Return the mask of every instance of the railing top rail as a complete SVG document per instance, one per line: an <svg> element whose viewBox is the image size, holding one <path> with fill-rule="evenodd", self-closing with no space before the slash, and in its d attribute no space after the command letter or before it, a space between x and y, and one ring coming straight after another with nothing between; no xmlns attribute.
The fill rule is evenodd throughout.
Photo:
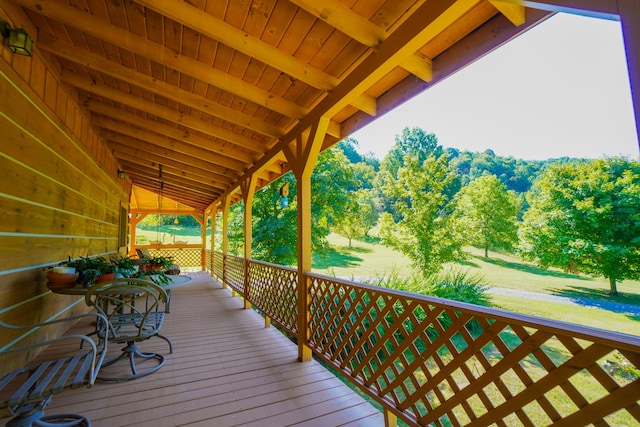
<svg viewBox="0 0 640 427"><path fill-rule="evenodd" d="M284 270L293 272L297 272L297 269L292 267L288 267L280 265L252 259L248 259L247 261L251 263L258 264L262 265L281 270Z"/></svg>

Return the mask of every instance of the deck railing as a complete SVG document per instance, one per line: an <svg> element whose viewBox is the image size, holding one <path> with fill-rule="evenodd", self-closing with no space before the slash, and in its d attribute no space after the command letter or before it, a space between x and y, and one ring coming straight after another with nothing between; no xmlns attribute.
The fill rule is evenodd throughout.
<svg viewBox="0 0 640 427"><path fill-rule="evenodd" d="M310 296L310 340L307 344L317 356L382 405L388 413L412 425L458 426L467 425L527 426L532 425L637 425L640 419L640 337L621 334L457 302L355 283L314 274L306 274ZM289 333L297 336L297 271L289 268L215 253L213 259L224 259L222 270L213 271L221 279L228 278L230 286ZM248 273L239 280L238 271ZM237 284L241 282L248 284L248 290Z"/></svg>
<svg viewBox="0 0 640 427"><path fill-rule="evenodd" d="M152 256L164 256L171 257L176 265L177 264L184 269L202 269L203 263L203 249L200 247L192 248L186 247L182 248L178 247L172 248L159 248L147 247Z"/></svg>

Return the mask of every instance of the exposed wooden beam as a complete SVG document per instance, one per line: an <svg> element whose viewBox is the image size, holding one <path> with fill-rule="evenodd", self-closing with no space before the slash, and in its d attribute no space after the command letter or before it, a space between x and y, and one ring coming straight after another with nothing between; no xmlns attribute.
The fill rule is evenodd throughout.
<svg viewBox="0 0 640 427"><path fill-rule="evenodd" d="M376 48L389 36L388 32L357 13L338 0L324 0L320 2L313 0L289 0L293 3L352 38L369 47ZM399 59L397 65L427 82L431 80L431 60L422 56L414 51ZM354 103L353 105L367 112Z"/></svg>
<svg viewBox="0 0 640 427"><path fill-rule="evenodd" d="M379 116L387 113L455 73L459 68L459 63L469 63L484 56L530 28L538 24L553 15L553 13L539 10L530 10L527 14L526 21L523 26L515 27L504 15L498 14L484 24L471 34L442 53L433 60L434 66L434 79L429 83L417 80L410 76L406 78L392 89L378 98ZM350 135L375 120L365 113L357 113L342 123L343 135Z"/></svg>
<svg viewBox="0 0 640 427"><path fill-rule="evenodd" d="M202 171L203 175L215 179L222 184L227 185L233 182L235 176L240 176L237 171L227 170L217 170L213 169L208 161L166 149L161 150L155 146L142 140L136 139L113 132L102 132L101 135L106 139L120 144L119 148L120 152L125 153L136 163L149 163L163 164L168 162L173 164L177 168L181 166L185 171L189 168Z"/></svg>
<svg viewBox="0 0 640 427"><path fill-rule="evenodd" d="M525 21L525 8L522 1L515 2L511 1L497 0L489 0L489 2L515 25L518 26L522 25Z"/></svg>
<svg viewBox="0 0 640 427"><path fill-rule="evenodd" d="M252 163L258 157L253 153L235 149L229 144L224 145L194 133L189 129L181 129L172 125L158 122L132 113L125 109L117 108L95 100L87 100L84 104L91 112L111 118L111 122L104 119L97 125L110 128L141 139L154 140L154 144L165 146L190 155L201 154L203 158L210 159L215 164L234 169L241 169L247 162ZM99 116L94 115L98 121Z"/></svg>
<svg viewBox="0 0 640 427"><path fill-rule="evenodd" d="M338 84L338 79L301 61L295 57L287 54L273 46L191 5L187 2L178 2L143 0L135 1L205 35L266 64L313 87L324 90L330 90Z"/></svg>
<svg viewBox="0 0 640 427"><path fill-rule="evenodd" d="M115 45L141 56L152 60L221 89L291 118L303 118L307 110L301 106L248 83L238 78L233 77L213 67L205 65L194 59L174 51L161 44L156 43L122 28L95 17L67 4L53 0L15 0L16 3L91 35L101 40L107 41Z"/></svg>
<svg viewBox="0 0 640 427"><path fill-rule="evenodd" d="M564 12L599 18L615 20L619 20L619 15L618 2L621 0L501 0L504 1L522 3L525 7L553 12Z"/></svg>
<svg viewBox="0 0 640 427"><path fill-rule="evenodd" d="M147 149L154 153L167 156L175 156L180 155L187 159L189 158L196 159L200 162L206 162L207 168L212 171L224 176L239 174L244 170L244 165L238 165L220 164L216 155L201 149L181 143L176 141L172 141L163 136L151 133L145 133L142 129L137 129L127 124L121 123L105 117L97 116L92 116L91 120L93 125L102 129L104 135L117 134L131 139L130 143L134 146L138 146L144 143Z"/></svg>
<svg viewBox="0 0 640 427"><path fill-rule="evenodd" d="M171 182L175 185L189 190L194 193L199 193L209 195L213 192L218 192L223 189L214 185L209 185L204 181L183 176L180 170L174 168L169 164L163 163L163 177L167 178L171 177ZM153 173L156 169L135 163L124 161L124 170L130 174L135 173L139 176L144 176L153 179Z"/></svg>
<svg viewBox="0 0 640 427"><path fill-rule="evenodd" d="M210 122L206 122L196 117L182 113L174 109L155 103L134 95L120 91L110 86L95 81L88 77L84 77L68 71L63 71L62 76L63 82L79 89L123 104L159 117L172 122L186 126L204 133L224 140L249 150L257 152L262 152L260 142L223 128Z"/></svg>
<svg viewBox="0 0 640 427"><path fill-rule="evenodd" d="M160 95L164 97L234 124L239 125L271 137L277 138L284 134L284 130L236 110L225 107L215 102L154 78L152 76L137 72L120 64L71 45L57 41L47 36L41 36L38 41L38 47L53 54L115 78L127 83Z"/></svg>

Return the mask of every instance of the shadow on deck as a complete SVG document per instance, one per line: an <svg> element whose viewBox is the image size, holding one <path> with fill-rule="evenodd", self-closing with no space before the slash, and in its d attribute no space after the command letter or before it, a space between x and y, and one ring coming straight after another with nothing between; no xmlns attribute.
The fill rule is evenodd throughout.
<svg viewBox="0 0 640 427"><path fill-rule="evenodd" d="M227 426L369 426L384 426L383 415L315 361L303 363L297 362L297 347L274 328L265 328L263 320L256 312L244 309L240 299L232 297L229 289L224 289L205 272L189 273L194 279L190 285L173 291L170 312L162 332L174 342L174 354L167 354L167 364L157 372L146 377L123 383L98 383L91 389L80 389L55 396L47 409L48 414L68 412L84 414L90 418L93 426L172 426L193 425L222 427ZM141 351L169 352L164 340L155 338L141 344ZM108 352L117 354L121 347L113 344Z"/></svg>

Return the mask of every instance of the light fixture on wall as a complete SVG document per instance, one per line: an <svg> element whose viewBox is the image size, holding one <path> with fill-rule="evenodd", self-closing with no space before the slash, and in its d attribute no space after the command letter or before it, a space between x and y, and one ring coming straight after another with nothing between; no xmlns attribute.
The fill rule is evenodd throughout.
<svg viewBox="0 0 640 427"><path fill-rule="evenodd" d="M120 169L118 169L117 172L118 177L121 179L125 179L126 175L124 170Z"/></svg>
<svg viewBox="0 0 640 427"><path fill-rule="evenodd" d="M32 56L32 51L33 41L27 32L23 29L12 29L7 22L0 20L0 33L3 37L9 39L9 48L13 53L26 56Z"/></svg>

